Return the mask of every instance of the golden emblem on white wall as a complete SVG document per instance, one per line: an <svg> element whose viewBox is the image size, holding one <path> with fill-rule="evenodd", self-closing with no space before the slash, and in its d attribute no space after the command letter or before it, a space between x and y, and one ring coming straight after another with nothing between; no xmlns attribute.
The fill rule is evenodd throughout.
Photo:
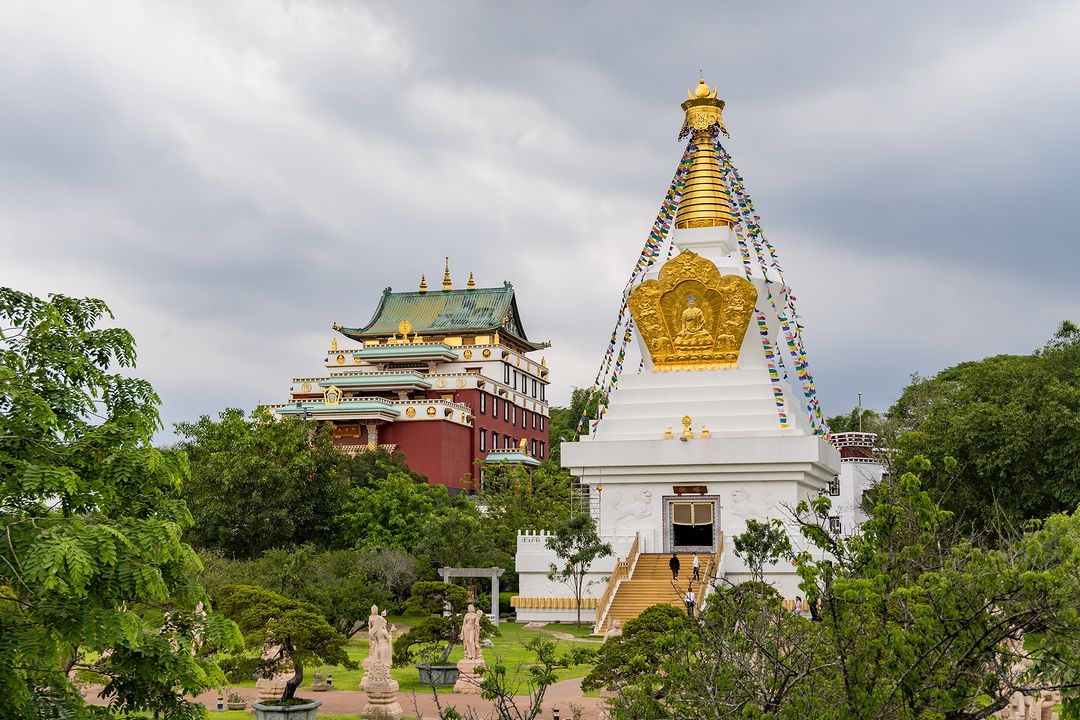
<svg viewBox="0 0 1080 720"><path fill-rule="evenodd" d="M660 271L657 279L645 281L631 293L628 302L634 321L641 333L657 371L703 370L736 367L740 349L755 307L757 292L752 283L738 275L722 275L713 263L691 251L685 251L667 262Z"/></svg>

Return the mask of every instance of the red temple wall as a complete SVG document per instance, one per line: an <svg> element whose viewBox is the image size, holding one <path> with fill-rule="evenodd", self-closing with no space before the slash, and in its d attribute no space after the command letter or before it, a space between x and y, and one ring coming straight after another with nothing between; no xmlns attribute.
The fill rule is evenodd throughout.
<svg viewBox="0 0 1080 720"><path fill-rule="evenodd" d="M427 476L430 482L453 488L469 488L467 480L464 476L472 473L470 448L471 428L442 420L427 421L402 422L380 426L379 432L379 444L393 443L397 445L397 450L404 454L410 468Z"/></svg>

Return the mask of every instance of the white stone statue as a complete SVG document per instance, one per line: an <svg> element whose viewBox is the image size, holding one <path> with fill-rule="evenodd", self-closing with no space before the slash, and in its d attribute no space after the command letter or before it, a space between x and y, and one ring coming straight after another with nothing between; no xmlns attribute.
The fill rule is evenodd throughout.
<svg viewBox="0 0 1080 720"><path fill-rule="evenodd" d="M615 618L612 622L611 627L604 633L603 638L604 642L612 638L621 636L623 633L621 619Z"/></svg>
<svg viewBox="0 0 1080 720"><path fill-rule="evenodd" d="M376 605L372 607L373 614L369 619L369 631L370 656L376 661L388 667L392 666L392 634L386 618L386 609L379 613Z"/></svg>
<svg viewBox="0 0 1080 720"><path fill-rule="evenodd" d="M480 623L484 613L476 609L474 605L468 604L468 610L464 616L460 636L464 649L466 659L473 660L482 660L480 641Z"/></svg>

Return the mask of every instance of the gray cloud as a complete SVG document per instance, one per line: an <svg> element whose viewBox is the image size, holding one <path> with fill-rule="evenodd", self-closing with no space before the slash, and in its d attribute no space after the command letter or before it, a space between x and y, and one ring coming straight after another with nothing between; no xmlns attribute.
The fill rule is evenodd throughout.
<svg viewBox="0 0 1080 720"><path fill-rule="evenodd" d="M84 7L26 2L7 7L0 31L0 282L28 289L103 296L140 341L141 371L161 390L167 421L283 398L291 376L316 372L331 322L366 322L383 287L413 288L422 272L435 279L447 254L460 282L472 270L482 284L515 283L529 334L555 342L548 354L558 398L593 379L625 282L680 154L678 104L701 67L727 100L730 143L801 301L811 358L827 412L844 411L862 390L869 405L887 407L912 371L931 372L964 359L1034 349L1063 317L1080 318L1073 172L1080 150L1073 128L1079 108L1080 13L1072 3L688 3L666 11L654 3L252 2L234 3L111 3Z"/></svg>

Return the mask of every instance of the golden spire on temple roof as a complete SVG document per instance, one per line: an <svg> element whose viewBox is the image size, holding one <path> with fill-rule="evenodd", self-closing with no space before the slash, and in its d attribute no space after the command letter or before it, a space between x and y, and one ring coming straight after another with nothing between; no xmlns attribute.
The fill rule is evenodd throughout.
<svg viewBox="0 0 1080 720"><path fill-rule="evenodd" d="M702 77L694 91L688 91L688 99L681 106L685 113L685 119L679 138L692 134L695 148L676 216L675 228L687 228L729 226L734 223L729 191L725 185L719 167L719 160L713 137L716 131L728 134L721 115L726 102L717 98L718 89L710 88Z"/></svg>
<svg viewBox="0 0 1080 720"><path fill-rule="evenodd" d="M419 287L419 292L426 292L428 288L426 280L426 277L423 273L422 275Z"/></svg>
<svg viewBox="0 0 1080 720"><path fill-rule="evenodd" d="M450 273L448 265L448 256L445 256L444 274L443 281L443 289L444 291L452 289L452 282Z"/></svg>
<svg viewBox="0 0 1080 720"><path fill-rule="evenodd" d="M467 287L470 289L474 289L476 286L474 275L471 271L467 283Z"/></svg>

